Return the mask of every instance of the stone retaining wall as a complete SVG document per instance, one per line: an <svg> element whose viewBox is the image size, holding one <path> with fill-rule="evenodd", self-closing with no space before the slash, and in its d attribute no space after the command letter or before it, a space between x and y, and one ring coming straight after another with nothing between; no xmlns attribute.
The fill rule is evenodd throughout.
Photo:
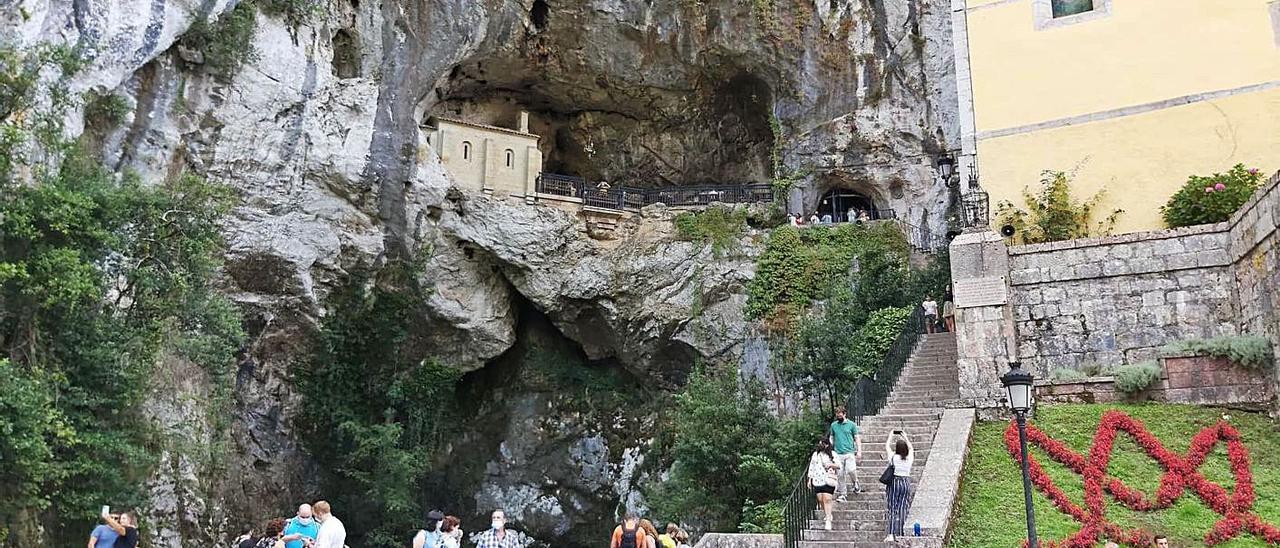
<svg viewBox="0 0 1280 548"><path fill-rule="evenodd" d="M769 534L708 533L706 533L696 544L694 548L782 548L784 544L783 535Z"/></svg>
<svg viewBox="0 0 1280 548"><path fill-rule="evenodd" d="M1088 363L1110 366L1156 358L1161 346L1179 340L1238 334L1261 335L1271 339L1280 364L1280 238L1280 176L1278 172L1226 223L1006 248L998 235L988 232L961 235L951 245L952 274L956 284L958 360L962 400L980 409L998 406L1003 393L998 380L1008 361L1020 360L1041 379L1059 367L1079 368ZM1003 280L1005 300L992 303L990 292L966 307L959 288L968 281L984 281L986 290L993 290L993 280Z"/></svg>
<svg viewBox="0 0 1280 548"><path fill-rule="evenodd" d="M1017 357L1041 373L1060 367L1078 368L1086 363L1109 364L1131 363L1156 358L1159 347L1173 341L1235 333L1238 310L1231 297L1230 238L1226 223L1164 231L1010 247L1010 298L1018 339Z"/></svg>
<svg viewBox="0 0 1280 548"><path fill-rule="evenodd" d="M1269 410L1275 400L1276 384L1272 374L1252 370L1233 364L1228 359L1205 356L1185 355L1164 357L1160 361L1163 371L1160 383L1136 395L1125 395L1115 388L1113 376L1091 377L1074 381L1036 381L1036 400L1041 403L1107 403L1127 401L1152 401L1183 404L1218 405L1255 410Z"/></svg>

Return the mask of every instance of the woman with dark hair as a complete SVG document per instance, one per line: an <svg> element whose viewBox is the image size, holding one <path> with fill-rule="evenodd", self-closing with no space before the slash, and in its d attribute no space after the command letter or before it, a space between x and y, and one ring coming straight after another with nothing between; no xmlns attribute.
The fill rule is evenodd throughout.
<svg viewBox="0 0 1280 548"><path fill-rule="evenodd" d="M277 548L277 546L284 546L281 537L286 524L285 519L277 518L268 522L264 529L264 534L258 541L255 548Z"/></svg>
<svg viewBox="0 0 1280 548"><path fill-rule="evenodd" d="M831 444L825 437L816 443L808 468L807 475L811 485L814 489L819 507L823 510L825 518L824 526L826 530L831 530L832 524L833 499L837 482L837 472L839 468L835 462Z"/></svg>
<svg viewBox="0 0 1280 548"><path fill-rule="evenodd" d="M904 535L903 528L914 494L911 476L914 453L910 442L903 431L897 429L885 442L886 457L893 468L893 479L886 488L888 532L885 542L894 542L897 536Z"/></svg>

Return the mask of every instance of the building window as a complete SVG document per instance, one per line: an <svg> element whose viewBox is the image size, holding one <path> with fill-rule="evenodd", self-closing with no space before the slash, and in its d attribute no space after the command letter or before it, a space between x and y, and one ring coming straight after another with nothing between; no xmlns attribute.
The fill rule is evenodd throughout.
<svg viewBox="0 0 1280 548"><path fill-rule="evenodd" d="M508 149L505 154L506 162L506 167L510 168L514 168L514 153L512 150Z"/></svg>
<svg viewBox="0 0 1280 548"><path fill-rule="evenodd" d="M462 144L462 154L464 160L470 160L471 144L469 141L464 141Z"/></svg>
<svg viewBox="0 0 1280 548"><path fill-rule="evenodd" d="M1036 30L1046 30L1089 22L1110 17L1114 0L1031 0Z"/></svg>
<svg viewBox="0 0 1280 548"><path fill-rule="evenodd" d="M1094 0L1052 0L1051 5L1053 18L1065 17L1075 15L1095 10Z"/></svg>

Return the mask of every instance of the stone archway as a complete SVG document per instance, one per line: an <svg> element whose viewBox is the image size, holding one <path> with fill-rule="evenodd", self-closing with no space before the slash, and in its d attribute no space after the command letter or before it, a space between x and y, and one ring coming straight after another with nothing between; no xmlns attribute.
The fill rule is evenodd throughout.
<svg viewBox="0 0 1280 548"><path fill-rule="evenodd" d="M869 219L877 219L881 217L880 212L872 198L855 190L840 188L834 188L829 190L819 198L816 210L820 217L831 216L833 222L849 222L855 220L858 215L864 212ZM851 210L855 218L849 218Z"/></svg>

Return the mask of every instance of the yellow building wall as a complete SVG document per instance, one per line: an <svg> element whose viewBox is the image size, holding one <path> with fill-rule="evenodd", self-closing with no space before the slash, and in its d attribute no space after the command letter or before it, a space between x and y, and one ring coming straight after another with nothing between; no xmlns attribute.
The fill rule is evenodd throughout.
<svg viewBox="0 0 1280 548"><path fill-rule="evenodd" d="M977 129L979 133L1212 91L1230 89L1257 83L1280 80L1280 58L1266 0L1114 0L1110 15L1086 21L1040 30L1035 29L1031 0L1023 0L974 9L985 2L970 1L966 14Z"/></svg>
<svg viewBox="0 0 1280 548"><path fill-rule="evenodd" d="M1205 175L1225 171L1237 163L1260 168L1266 174L1280 169L1280 89L1273 89L1101 121L978 141L982 185L990 194L993 213L999 200L1008 200L1025 209L1021 196L1024 187L1037 191L1042 170L1076 171L1071 185L1076 198L1084 200L1103 188L1107 193L1102 205L1107 211L1118 208L1126 210L1117 223L1116 234L1164 227L1159 208L1185 183L1189 175Z"/></svg>
<svg viewBox="0 0 1280 548"><path fill-rule="evenodd" d="M1159 209L1190 175L1209 175L1241 162L1269 173L1280 167L1280 75L1280 51L1268 8L1269 0L1113 0L1110 14L1037 30L1032 0L969 0L965 11L977 157L983 186L991 195L992 209L1002 199L1022 206L1023 187L1036 191L1043 170L1075 171L1073 189L1080 200L1106 189L1105 209L1126 209L1115 229L1117 233L1163 228ZM1268 88L1125 115L1105 112L1207 93L1260 85ZM1040 129L1029 126L1087 115L1096 119L1073 121L1073 125ZM991 132L1012 131L1017 133L995 137Z"/></svg>

